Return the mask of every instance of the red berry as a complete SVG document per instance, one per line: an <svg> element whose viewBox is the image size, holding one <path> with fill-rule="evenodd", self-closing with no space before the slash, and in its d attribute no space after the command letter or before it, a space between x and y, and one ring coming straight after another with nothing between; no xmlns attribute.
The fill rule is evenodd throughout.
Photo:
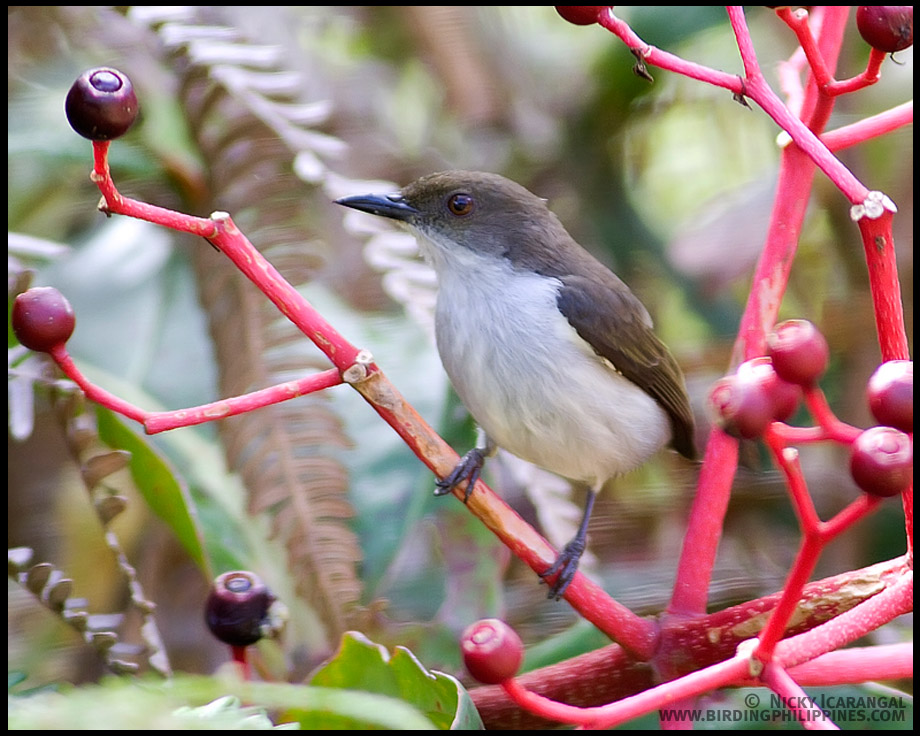
<svg viewBox="0 0 920 736"><path fill-rule="evenodd" d="M858 6L856 14L857 27L862 38L871 46L880 51L891 53L905 49L912 45L913 39L913 6Z"/></svg>
<svg viewBox="0 0 920 736"><path fill-rule="evenodd" d="M799 387L785 381L778 376L770 358L766 356L761 356L744 362L738 367L737 374L745 380L758 385L762 391L766 392L772 408L772 419L785 422L797 409L801 393Z"/></svg>
<svg viewBox="0 0 920 736"><path fill-rule="evenodd" d="M738 438L753 439L761 437L773 419L773 408L767 393L755 384L742 380L736 374L722 378L716 382L709 396L709 403L714 413L717 422L727 434Z"/></svg>
<svg viewBox="0 0 920 736"><path fill-rule="evenodd" d="M904 432L913 433L913 361L897 360L881 364L869 380L867 394L870 409L874 417L882 424L894 427Z"/></svg>
<svg viewBox="0 0 920 736"><path fill-rule="evenodd" d="M75 81L68 93L65 103L65 113L72 128L83 137L96 141L105 141L120 137L129 129L136 119L139 109L138 101L132 85L127 76L117 70L103 67L86 71Z"/></svg>
<svg viewBox="0 0 920 736"><path fill-rule="evenodd" d="M754 439L763 435L770 423L788 419L797 407L800 393L798 387L781 380L775 371L769 357L763 356L742 363L735 374L723 378L716 382L709 396L709 404L717 422L727 434L744 439Z"/></svg>
<svg viewBox="0 0 920 736"><path fill-rule="evenodd" d="M483 619L471 625L463 632L460 642L463 659L466 669L476 680L485 684L498 684L515 676L519 670L523 659L523 645L517 633L504 622L498 619Z"/></svg>
<svg viewBox="0 0 920 736"><path fill-rule="evenodd" d="M598 17L601 11L610 6L554 6L560 16L571 23L578 25L592 25L598 21Z"/></svg>
<svg viewBox="0 0 920 736"><path fill-rule="evenodd" d="M829 347L824 337L811 322L804 320L789 320L777 325L772 333L767 336L767 347L775 370L779 377L790 383L806 386L814 384L826 370L829 359Z"/></svg>
<svg viewBox="0 0 920 736"><path fill-rule="evenodd" d="M247 571L234 571L219 575L215 580L206 602L205 618L209 629L216 638L225 643L234 646L246 646L254 643L263 637L263 632L268 621L269 609L275 598L257 575Z"/></svg>
<svg viewBox="0 0 920 736"><path fill-rule="evenodd" d="M913 468L912 455L912 441L910 437L897 429L878 426L864 431L857 437L852 446L850 467L852 476L860 489L871 495L886 497L897 495L907 488L912 479Z"/></svg>
<svg viewBox="0 0 920 736"><path fill-rule="evenodd" d="M37 352L48 352L53 348L66 342L72 334L75 326L75 317L71 305L58 290L52 287L34 287L18 295L14 301L12 313L12 327L17 338L22 345Z"/></svg>

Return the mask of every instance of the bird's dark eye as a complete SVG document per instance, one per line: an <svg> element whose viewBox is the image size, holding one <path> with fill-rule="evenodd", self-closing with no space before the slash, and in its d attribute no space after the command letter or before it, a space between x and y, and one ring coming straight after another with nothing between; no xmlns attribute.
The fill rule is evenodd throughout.
<svg viewBox="0 0 920 736"><path fill-rule="evenodd" d="M467 194L462 193L453 194L448 200L447 205L449 211L454 215L460 217L468 215L473 211L475 203L473 197Z"/></svg>

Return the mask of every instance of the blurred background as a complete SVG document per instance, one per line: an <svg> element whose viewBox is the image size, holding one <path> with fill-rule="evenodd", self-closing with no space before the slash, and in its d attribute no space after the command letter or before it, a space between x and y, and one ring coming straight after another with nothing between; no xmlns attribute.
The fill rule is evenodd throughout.
<svg viewBox="0 0 920 736"><path fill-rule="evenodd" d="M598 26L575 27L550 7L195 7L10 6L8 10L8 288L11 298L27 284L57 286L74 305L78 326L68 347L86 373L105 388L148 409L185 407L248 391L325 367L317 352L207 243L123 218L107 219L97 212L90 143L71 132L62 110L72 80L88 67L112 65L131 77L141 103L141 119L110 151L116 185L128 196L199 215L226 209L251 240L348 340L368 350L407 399L462 453L473 443L473 427L449 389L431 340L432 276L415 256L412 238L331 203L343 194L390 191L425 173L452 168L499 172L545 197L575 238L617 272L643 300L687 375L703 445L709 425L703 406L710 383L724 373L769 218L776 174L778 129L761 111L736 104L728 93L652 68L653 84L633 74L634 59L619 41ZM353 391L343 387L219 423L145 440L180 484L200 528L205 560L196 564L161 516L151 513L130 476L106 479L130 504L105 531L92 510L73 438L77 427L99 434L93 409L67 399L43 358L12 351L10 395L8 541L63 569L91 612L122 611L131 595L104 535L116 534L145 591L173 668L208 673L227 658L203 627L201 608L211 576L230 569L254 569L286 604L289 624L282 640L262 646L263 668L285 678L300 679L333 651L342 631L357 628L386 646L407 645L426 666L459 674L456 634L483 615L505 617L530 645L527 666L544 664L606 643L564 604L548 601L534 574L510 556L453 498L433 499L433 477ZM781 315L815 321L831 344L832 366L821 384L842 420L871 426L863 392L879 356L861 243L842 196L819 174ZM658 613L668 601L697 470L665 452L603 494L593 516L586 570L618 599L642 615ZM800 536L782 483L757 444L745 445L709 599L714 610L781 589ZM27 672L32 683L98 678L101 660L22 588L9 584L9 667ZM722 7L640 6L616 9L648 43L715 68L739 72L741 63ZM840 154L867 187L885 191L901 208L894 222L903 294L912 341L912 130L904 129ZM487 466L487 481L556 545L566 542L580 517L582 496L560 480L504 457ZM898 556L905 548L901 506L893 501L827 549L816 578ZM912 47L885 64L880 85L838 101L831 129L881 111L912 97ZM802 461L820 513L826 518L857 495L840 447L805 448ZM790 32L764 7L753 7L748 17L761 65L776 89L776 67L795 50ZM859 73L869 53L851 23L840 59L838 79ZM125 647L145 642L127 617L121 637Z"/></svg>

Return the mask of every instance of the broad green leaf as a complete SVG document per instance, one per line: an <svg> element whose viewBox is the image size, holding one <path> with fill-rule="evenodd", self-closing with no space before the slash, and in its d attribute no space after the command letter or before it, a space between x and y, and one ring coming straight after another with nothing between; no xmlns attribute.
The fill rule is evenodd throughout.
<svg viewBox="0 0 920 736"><path fill-rule="evenodd" d="M371 641L358 632L345 632L338 653L311 679L311 686L368 691L399 698L417 708L439 728L481 728L479 717L467 693L456 679L446 674L427 670L408 649L397 646L392 655L383 647Z"/></svg>

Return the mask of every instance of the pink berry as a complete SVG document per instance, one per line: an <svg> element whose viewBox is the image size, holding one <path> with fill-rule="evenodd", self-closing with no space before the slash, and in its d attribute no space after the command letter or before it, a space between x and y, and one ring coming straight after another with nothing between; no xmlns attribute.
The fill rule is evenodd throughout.
<svg viewBox="0 0 920 736"><path fill-rule="evenodd" d="M798 386L785 381L777 374L770 358L766 356L761 356L744 362L738 367L737 374L745 380L757 385L762 391L766 392L772 407L772 419L785 422L797 409L801 393Z"/></svg>
<svg viewBox="0 0 920 736"><path fill-rule="evenodd" d="M891 53L905 49L912 45L913 37L913 6L858 6L856 14L857 27L862 38L871 46L880 51Z"/></svg>
<svg viewBox="0 0 920 736"><path fill-rule="evenodd" d="M467 670L476 680L485 684L498 684L515 676L519 670L523 659L523 645L519 636L509 625L498 619L483 619L467 627L461 636L460 643L464 664Z"/></svg>
<svg viewBox="0 0 920 736"><path fill-rule="evenodd" d="M709 394L709 404L717 422L727 434L744 439L754 439L763 435L770 423L788 419L794 412L798 404L800 392L798 387L784 381L776 374L769 357L763 356L743 362L735 373L718 380Z"/></svg>
<svg viewBox="0 0 920 736"><path fill-rule="evenodd" d="M829 347L824 337L813 324L805 320L789 320L775 326L774 330L767 338L767 348L775 369L780 378L790 383L806 386L814 384L826 370L829 359Z"/></svg>
<svg viewBox="0 0 920 736"><path fill-rule="evenodd" d="M719 379L709 394L709 404L720 427L729 435L744 439L754 439L762 436L766 429L773 420L773 409L767 394L755 385L742 381L736 374Z"/></svg>
<svg viewBox="0 0 920 736"><path fill-rule="evenodd" d="M870 409L874 417L882 424L894 427L904 432L913 433L913 361L897 360L883 363L876 370L868 382L867 396Z"/></svg>
<svg viewBox="0 0 920 736"><path fill-rule="evenodd" d="M17 338L22 345L37 352L48 352L53 348L66 342L72 334L75 326L75 317L72 307L63 295L54 287L34 287L18 295L14 301L12 313L12 327Z"/></svg>
<svg viewBox="0 0 920 736"><path fill-rule="evenodd" d="M885 497L897 495L907 488L912 479L913 468L912 455L912 441L910 437L897 429L879 426L867 429L858 436L852 445L850 466L852 477L861 490L871 495Z"/></svg>

